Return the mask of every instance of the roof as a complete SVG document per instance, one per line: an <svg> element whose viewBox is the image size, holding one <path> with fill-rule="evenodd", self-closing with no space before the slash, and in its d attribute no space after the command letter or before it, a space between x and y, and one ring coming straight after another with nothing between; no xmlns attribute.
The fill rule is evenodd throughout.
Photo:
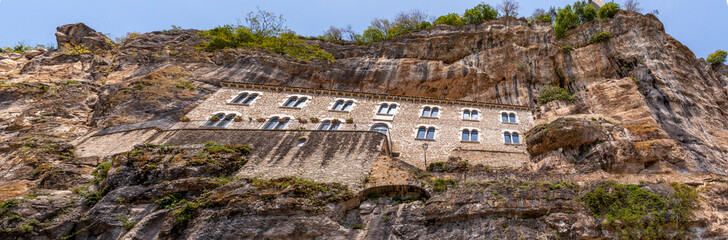
<svg viewBox="0 0 728 240"><path fill-rule="evenodd" d="M590 0L589 2L596 5L597 7L598 8L603 6L606 4L601 0Z"/></svg>
<svg viewBox="0 0 728 240"><path fill-rule="evenodd" d="M304 93L324 94L333 95L355 97L367 97L388 100L410 101L427 103L452 104L473 106L494 108L503 109L526 110L532 110L532 108L528 106L503 104L489 103L473 101L446 99L432 98L407 96L387 94L341 90L335 90L316 88L290 87L248 83L230 82L222 82L221 85L225 87L279 91L299 92Z"/></svg>

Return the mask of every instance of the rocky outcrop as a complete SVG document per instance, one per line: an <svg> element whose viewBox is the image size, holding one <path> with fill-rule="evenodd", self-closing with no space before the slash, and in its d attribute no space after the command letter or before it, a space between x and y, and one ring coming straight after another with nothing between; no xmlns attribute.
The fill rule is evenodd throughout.
<svg viewBox="0 0 728 240"><path fill-rule="evenodd" d="M57 41L57 46L60 48L68 46L66 45L75 46L83 46L91 50L107 50L114 47L114 42L103 34L96 31L83 23L76 23L74 24L70 24L57 27L57 31L55 34Z"/></svg>

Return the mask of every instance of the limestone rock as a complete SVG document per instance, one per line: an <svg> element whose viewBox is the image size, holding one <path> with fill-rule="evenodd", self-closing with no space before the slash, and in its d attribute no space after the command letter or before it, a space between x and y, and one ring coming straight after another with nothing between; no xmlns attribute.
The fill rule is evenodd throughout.
<svg viewBox="0 0 728 240"><path fill-rule="evenodd" d="M102 49L105 50L113 48L113 41L101 33L97 32L83 23L77 23L75 24L70 24L57 27L57 31L55 34L57 41L58 47L62 48L65 44L69 44L73 46L84 46L90 50Z"/></svg>
<svg viewBox="0 0 728 240"><path fill-rule="evenodd" d="M0 72L5 72L10 71L16 68L18 64L17 62L10 59L2 59L4 60L0 60Z"/></svg>

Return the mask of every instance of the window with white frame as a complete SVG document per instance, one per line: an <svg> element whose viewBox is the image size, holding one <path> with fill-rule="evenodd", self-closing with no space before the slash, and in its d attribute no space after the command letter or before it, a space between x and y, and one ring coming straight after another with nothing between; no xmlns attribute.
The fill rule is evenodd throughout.
<svg viewBox="0 0 728 240"><path fill-rule="evenodd" d="M501 119L503 123L517 123L517 121L516 114L511 112L512 113L506 112L502 112L501 115Z"/></svg>
<svg viewBox="0 0 728 240"><path fill-rule="evenodd" d="M260 95L259 93L243 92L230 101L230 103L239 104L250 104Z"/></svg>
<svg viewBox="0 0 728 240"><path fill-rule="evenodd" d="M504 142L508 144L520 144L520 137L518 133L516 132L504 132Z"/></svg>
<svg viewBox="0 0 728 240"><path fill-rule="evenodd" d="M382 103L379 107L377 114L386 115L391 115L395 114L397 107L397 105L396 104L388 103Z"/></svg>
<svg viewBox="0 0 728 240"><path fill-rule="evenodd" d="M320 123L318 128L316 129L319 130L325 130L329 131L338 130L338 129L340 126L340 122L336 122L329 120L325 120Z"/></svg>
<svg viewBox="0 0 728 240"><path fill-rule="evenodd" d="M425 140L434 140L436 132L436 128L434 127L430 127L422 126L417 129L416 138L416 139Z"/></svg>
<svg viewBox="0 0 728 240"><path fill-rule="evenodd" d="M336 101L331 109L331 110L338 111L351 111L352 107L353 109L354 101L352 100L347 100L341 99Z"/></svg>
<svg viewBox="0 0 728 240"><path fill-rule="evenodd" d="M387 135L389 134L389 128L386 124L380 123L376 123L378 124L374 124L370 129L370 131L380 132L381 133Z"/></svg>
<svg viewBox="0 0 728 240"><path fill-rule="evenodd" d="M438 118L439 116L439 111L440 111L439 107L435 107L425 106L423 109L421 116L423 117L432 118Z"/></svg>
<svg viewBox="0 0 728 240"><path fill-rule="evenodd" d="M308 100L308 97L302 96L291 96L282 106L282 107L295 108L300 108L304 106L306 101Z"/></svg>
<svg viewBox="0 0 728 240"><path fill-rule="evenodd" d="M479 141L478 134L479 133L478 130L474 129L463 129L461 135L461 141L473 142L477 142Z"/></svg>
<svg viewBox="0 0 728 240"><path fill-rule="evenodd" d="M284 118L278 117L272 117L263 125L262 129L271 130L278 129L283 129L289 121L291 119L287 117Z"/></svg>
<svg viewBox="0 0 728 240"><path fill-rule="evenodd" d="M465 120L479 120L479 111L475 109L464 109L463 112L462 119Z"/></svg>
<svg viewBox="0 0 728 240"><path fill-rule="evenodd" d="M204 125L204 126L211 127L224 127L236 117L237 115L233 113L229 114L221 113L216 113L218 114L213 114Z"/></svg>

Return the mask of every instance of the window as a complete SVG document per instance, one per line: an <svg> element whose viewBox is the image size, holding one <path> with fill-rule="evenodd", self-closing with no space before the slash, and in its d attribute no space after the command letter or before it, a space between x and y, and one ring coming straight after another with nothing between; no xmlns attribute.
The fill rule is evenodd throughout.
<svg viewBox="0 0 728 240"><path fill-rule="evenodd" d="M478 120L478 111L476 110L469 110L467 109L463 111L463 120Z"/></svg>
<svg viewBox="0 0 728 240"><path fill-rule="evenodd" d="M204 126L213 127L220 123L220 119L221 120L225 118L225 114L223 113L218 113L220 114L216 114L210 117L210 119L206 122ZM217 117L217 120L215 121L211 120L215 117Z"/></svg>
<svg viewBox="0 0 728 240"><path fill-rule="evenodd" d="M231 103L240 104L249 104L260 95L256 93L249 93L245 92L238 95L238 96L231 101Z"/></svg>
<svg viewBox="0 0 728 240"><path fill-rule="evenodd" d="M318 128L318 130L338 130L340 123L339 122L333 123L333 122L329 120L324 120L326 121L322 121Z"/></svg>
<svg viewBox="0 0 728 240"><path fill-rule="evenodd" d="M384 134L387 135L388 135L388 126L384 124L376 124L369 130L372 131L379 132Z"/></svg>
<svg viewBox="0 0 728 240"><path fill-rule="evenodd" d="M439 108L435 107L426 107L423 109L422 116L423 117L437 118L439 115Z"/></svg>
<svg viewBox="0 0 728 240"><path fill-rule="evenodd" d="M465 129L462 131L462 135L461 140L464 141L468 141L475 142L479 141L478 138L478 131L476 130L471 130Z"/></svg>
<svg viewBox="0 0 728 240"><path fill-rule="evenodd" d="M503 123L516 123L516 114L514 113L508 113L505 112L501 113L501 118Z"/></svg>
<svg viewBox="0 0 728 240"><path fill-rule="evenodd" d="M385 104L381 104L379 109L377 113L380 114L392 115L394 114L397 107L397 105L393 104L389 104L383 103Z"/></svg>
<svg viewBox="0 0 728 240"><path fill-rule="evenodd" d="M422 126L424 127L419 127L417 132L416 139L423 139L434 140L436 129L433 127L429 127L429 128Z"/></svg>
<svg viewBox="0 0 728 240"><path fill-rule="evenodd" d="M519 134L515 132L511 133L509 132L505 132L504 135L504 141L505 143L520 144Z"/></svg>
<svg viewBox="0 0 728 240"><path fill-rule="evenodd" d="M332 110L337 111L349 111L352 109L353 105L353 100L337 100L334 104L332 108Z"/></svg>
<svg viewBox="0 0 728 240"><path fill-rule="evenodd" d="M296 145L297 147L301 147L305 145L306 141L306 138L301 138L297 141Z"/></svg>
<svg viewBox="0 0 728 240"><path fill-rule="evenodd" d="M295 97L290 97L284 104L283 106L285 107L298 108L302 107L303 103L304 103L308 100L307 99L306 97L299 97L293 96Z"/></svg>
<svg viewBox="0 0 728 240"><path fill-rule="evenodd" d="M288 122L289 120L289 118L284 118L274 117L270 119L269 119L263 127L263 129L271 130L276 129L283 129Z"/></svg>

